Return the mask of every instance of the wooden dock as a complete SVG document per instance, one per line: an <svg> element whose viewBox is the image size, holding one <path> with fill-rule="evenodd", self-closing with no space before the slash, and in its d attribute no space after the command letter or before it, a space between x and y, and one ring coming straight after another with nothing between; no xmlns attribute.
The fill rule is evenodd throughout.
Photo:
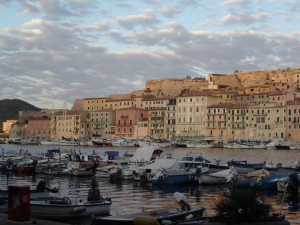
<svg viewBox="0 0 300 225"><path fill-rule="evenodd" d="M29 219L31 220L26 222L22 222L12 221L8 220L8 215L4 213L0 213L0 225L24 225L31 224L48 225L67 225L66 223L62 223L50 221L44 220L33 218Z"/></svg>

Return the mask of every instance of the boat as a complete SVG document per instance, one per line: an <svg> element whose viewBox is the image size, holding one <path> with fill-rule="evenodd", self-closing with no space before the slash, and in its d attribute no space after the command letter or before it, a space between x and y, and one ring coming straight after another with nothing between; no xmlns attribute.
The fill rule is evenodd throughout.
<svg viewBox="0 0 300 225"><path fill-rule="evenodd" d="M256 170L252 172L250 172L246 174L239 174L237 173L232 177L231 182L234 187L250 187L251 183L256 180L259 176L264 175L268 176L271 174L265 169L259 169L261 170Z"/></svg>
<svg viewBox="0 0 300 225"><path fill-rule="evenodd" d="M38 161L36 160L32 160L28 161L24 161L21 163L19 163L17 169L18 173L28 173L32 174L36 173L36 169Z"/></svg>
<svg viewBox="0 0 300 225"><path fill-rule="evenodd" d="M175 208L163 208L152 210L146 210L138 212L128 214L120 215L115 215L103 217L92 217L92 224L99 225L105 224L106 225L125 225L148 224L168 224L166 223L174 224L178 221L182 221L186 219L192 219L201 218L206 209L207 208L191 208L184 195L178 192L174 192L174 197L176 201L181 207L181 209Z"/></svg>
<svg viewBox="0 0 300 225"><path fill-rule="evenodd" d="M173 170L169 171L162 167L159 170L151 179L152 183L155 184L164 184L173 185L180 184L191 183L196 181L196 177L208 172L210 168L200 166L196 168L186 168L182 163L182 167L181 167L177 170Z"/></svg>
<svg viewBox="0 0 300 225"><path fill-rule="evenodd" d="M42 144L38 141L34 139L29 139L25 141L21 141L21 145L38 145Z"/></svg>
<svg viewBox="0 0 300 225"><path fill-rule="evenodd" d="M224 184L230 182L232 178L237 172L237 171L232 168L225 170L219 172L213 173L202 174L199 176L197 178L199 184Z"/></svg>
<svg viewBox="0 0 300 225"><path fill-rule="evenodd" d="M132 169L128 167L125 168L121 167L115 167L117 168L113 168L109 170L108 169L108 174L111 181L130 180L133 180L134 178L133 169Z"/></svg>
<svg viewBox="0 0 300 225"><path fill-rule="evenodd" d="M120 138L116 140L111 142L112 146L115 147L135 147L135 141L131 140L133 139L127 138Z"/></svg>
<svg viewBox="0 0 300 225"><path fill-rule="evenodd" d="M85 199L78 197L57 197L35 198L30 198L30 213L31 217L45 219L65 219L70 218L89 217L93 215L109 215L112 202L110 198L106 198L102 197L98 188L98 182L95 178L92 181L92 187L89 191L87 199Z"/></svg>
<svg viewBox="0 0 300 225"><path fill-rule="evenodd" d="M178 160L179 159L165 158L157 158L154 162L146 164L147 165L134 165L128 166L132 168L129 169L133 171L133 176L135 181L148 182L148 181L151 182L151 178L158 172L161 167L163 167L168 170L170 171L172 170L176 170L179 168L180 164Z"/></svg>
<svg viewBox="0 0 300 225"><path fill-rule="evenodd" d="M108 139L98 139L100 138L92 140L93 145L96 146L101 146L112 147L112 144L110 140Z"/></svg>
<svg viewBox="0 0 300 225"><path fill-rule="evenodd" d="M291 173L282 173L284 174L280 174L272 175L268 176L264 174L260 176L256 179L251 182L250 186L253 187L263 189L277 189L277 181L280 179L284 178L288 178Z"/></svg>
<svg viewBox="0 0 300 225"><path fill-rule="evenodd" d="M94 164L90 161L69 161L67 165L68 170L70 175L73 176L93 176L94 174L94 173L91 168L92 168Z"/></svg>

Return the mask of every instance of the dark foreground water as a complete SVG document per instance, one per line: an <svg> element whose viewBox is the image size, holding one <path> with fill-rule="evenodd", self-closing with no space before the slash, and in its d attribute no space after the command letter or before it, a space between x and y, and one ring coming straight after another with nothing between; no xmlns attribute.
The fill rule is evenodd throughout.
<svg viewBox="0 0 300 225"><path fill-rule="evenodd" d="M215 203L219 201L224 190L232 189L230 184L219 186L182 185L174 186L167 186L147 184L143 184L132 181L126 181L115 183L111 183L109 179L99 179L99 186L102 196L112 198L111 215L122 214L143 209L152 209L164 207L178 207L173 197L173 193L177 191L185 194L191 206L203 207L207 208L206 215L211 216L215 214L214 207ZM165 150L165 153L172 153L174 158L180 158L189 152L200 153L206 158L210 160L221 159L224 164L231 158L238 160L247 160L252 163L260 163L266 160L275 164L280 162L284 165L290 165L299 159L300 150L258 150L236 149L214 149L210 148L204 149L188 149L170 148ZM39 173L35 176L13 175L7 179L6 175L0 175L0 189L7 189L7 184L12 184L29 185L33 190L41 179L47 179L48 185L52 188L56 187L60 189L60 195L69 196L79 196L85 199L91 186L91 177L48 176ZM275 192L265 191L261 193L273 206L273 212L281 212L286 215L286 219L292 224L300 224L300 213L299 209L290 208L285 201L282 205L283 194ZM49 146L30 146L2 145L5 151L14 150L18 152L20 148L28 149L31 154L45 153L47 149L52 148ZM94 149L96 153L103 154L107 150L119 150L120 154L124 153L128 150L135 150L135 148L121 148L75 147L76 152L80 150L82 154L91 154ZM64 222L75 224L90 224L91 220L88 218L74 221L69 220ZM70 147L65 147L61 146L61 149L70 149Z"/></svg>

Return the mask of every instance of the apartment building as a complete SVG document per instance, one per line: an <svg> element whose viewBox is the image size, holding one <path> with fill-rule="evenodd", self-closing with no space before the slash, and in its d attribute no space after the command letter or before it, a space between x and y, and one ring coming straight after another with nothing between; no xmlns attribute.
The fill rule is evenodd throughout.
<svg viewBox="0 0 300 225"><path fill-rule="evenodd" d="M149 136L151 136L154 138L165 138L167 137L166 130L166 122L167 108L165 107L161 107L159 108L153 108L149 109L148 124L149 124L148 131Z"/></svg>
<svg viewBox="0 0 300 225"><path fill-rule="evenodd" d="M51 118L33 118L28 120L27 134L27 138L30 139L32 138L38 141L49 140L51 140L51 133L52 129L51 122Z"/></svg>
<svg viewBox="0 0 300 225"><path fill-rule="evenodd" d="M212 94L209 94L205 92L189 92L191 93L186 93L176 98L176 133L177 139L199 139L203 138L206 134L206 121L207 115L206 116L207 109L206 111L207 106L217 104L219 97Z"/></svg>
<svg viewBox="0 0 300 225"><path fill-rule="evenodd" d="M51 126L53 127L52 138L60 138L63 136L67 138L76 139L84 139L88 138L89 122L89 112L87 111L78 111L64 110L62 111L57 112L52 116L51 117Z"/></svg>
<svg viewBox="0 0 300 225"><path fill-rule="evenodd" d="M102 97L98 98L87 98L83 99L83 105L84 103L83 109L86 111L94 111L104 109L106 98Z"/></svg>
<svg viewBox="0 0 300 225"><path fill-rule="evenodd" d="M91 112L90 113L89 125L87 126L88 130L87 133L89 137L101 137L110 138L115 135L116 117L116 110L104 109L103 110L99 110Z"/></svg>

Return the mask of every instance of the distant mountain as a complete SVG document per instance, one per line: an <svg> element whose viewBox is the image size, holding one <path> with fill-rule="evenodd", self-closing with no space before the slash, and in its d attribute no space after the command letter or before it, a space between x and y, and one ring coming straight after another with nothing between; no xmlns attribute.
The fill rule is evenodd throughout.
<svg viewBox="0 0 300 225"><path fill-rule="evenodd" d="M19 115L19 111L40 111L41 109L34 106L24 101L17 99L3 99L5 100L0 100L0 128L1 132L3 128L2 126L3 124L2 123L7 120L13 120L18 119Z"/></svg>

